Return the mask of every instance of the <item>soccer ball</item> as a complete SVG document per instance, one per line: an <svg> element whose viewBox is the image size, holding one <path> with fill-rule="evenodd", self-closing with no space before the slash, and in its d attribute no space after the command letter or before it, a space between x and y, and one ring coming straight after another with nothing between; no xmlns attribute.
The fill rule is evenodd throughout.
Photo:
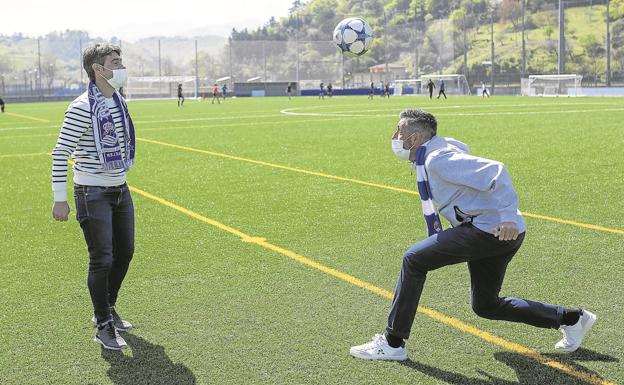
<svg viewBox="0 0 624 385"><path fill-rule="evenodd" d="M342 20L336 27L333 34L333 40L343 52L348 52L357 56L363 55L369 48L372 42L373 36L373 31L369 24L364 20L360 18L355 17Z"/></svg>

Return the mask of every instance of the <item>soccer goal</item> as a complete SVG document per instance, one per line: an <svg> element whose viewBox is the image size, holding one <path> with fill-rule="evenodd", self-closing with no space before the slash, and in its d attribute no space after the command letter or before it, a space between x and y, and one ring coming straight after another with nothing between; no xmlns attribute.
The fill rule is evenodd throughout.
<svg viewBox="0 0 624 385"><path fill-rule="evenodd" d="M126 85L124 88L124 93L128 99L170 98L177 98L178 85L182 84L183 95L186 97L197 97L196 80L195 76L154 76L152 77L129 77Z"/></svg>
<svg viewBox="0 0 624 385"><path fill-rule="evenodd" d="M399 79L394 81L394 95L398 96L405 95L417 95L421 93L421 88L420 79Z"/></svg>
<svg viewBox="0 0 624 385"><path fill-rule="evenodd" d="M580 90L581 86L582 76L574 74L563 74L559 75L531 75L526 79L522 79L522 87L521 94L525 96L537 96L552 97L563 96L570 97L581 96Z"/></svg>
<svg viewBox="0 0 624 385"><path fill-rule="evenodd" d="M465 76L462 74L447 74L443 75L431 75L421 76L420 83L421 88L420 93L428 95L427 85L430 78L433 81L436 87L434 92L439 91L441 81L444 81L446 94L463 95L470 95L471 91Z"/></svg>

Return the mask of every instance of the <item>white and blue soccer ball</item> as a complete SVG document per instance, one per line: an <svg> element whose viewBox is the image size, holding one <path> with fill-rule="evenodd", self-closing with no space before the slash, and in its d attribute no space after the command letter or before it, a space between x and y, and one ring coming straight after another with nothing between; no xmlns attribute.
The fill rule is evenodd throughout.
<svg viewBox="0 0 624 385"><path fill-rule="evenodd" d="M333 34L333 40L343 52L347 52L359 56L367 52L373 40L373 32L371 26L364 20L360 18L354 17L342 20L336 27Z"/></svg>

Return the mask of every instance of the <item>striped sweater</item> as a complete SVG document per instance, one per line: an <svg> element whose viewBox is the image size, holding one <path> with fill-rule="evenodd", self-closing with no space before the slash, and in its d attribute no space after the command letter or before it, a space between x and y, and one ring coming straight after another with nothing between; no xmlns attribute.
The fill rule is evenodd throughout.
<svg viewBox="0 0 624 385"><path fill-rule="evenodd" d="M73 170L74 176L73 180L76 184L92 186L114 186L123 184L126 180L126 173L124 169L104 170L99 159L95 144L87 91L73 101L66 110L64 119L56 145L52 152L52 188L54 195L54 201L67 201L67 173L69 156L74 160ZM122 112L112 98L107 98L106 102L113 117L122 152L123 154L125 150L124 130L122 123Z"/></svg>

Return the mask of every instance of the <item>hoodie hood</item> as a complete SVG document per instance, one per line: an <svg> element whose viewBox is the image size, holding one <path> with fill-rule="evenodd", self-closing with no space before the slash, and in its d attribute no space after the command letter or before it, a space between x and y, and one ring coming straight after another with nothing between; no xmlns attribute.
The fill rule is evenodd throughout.
<svg viewBox="0 0 624 385"><path fill-rule="evenodd" d="M453 138L443 137L439 136L435 136L423 144L427 147L426 156L430 155L431 153L436 151L441 154L442 153L452 152L469 153L469 147L464 143Z"/></svg>

